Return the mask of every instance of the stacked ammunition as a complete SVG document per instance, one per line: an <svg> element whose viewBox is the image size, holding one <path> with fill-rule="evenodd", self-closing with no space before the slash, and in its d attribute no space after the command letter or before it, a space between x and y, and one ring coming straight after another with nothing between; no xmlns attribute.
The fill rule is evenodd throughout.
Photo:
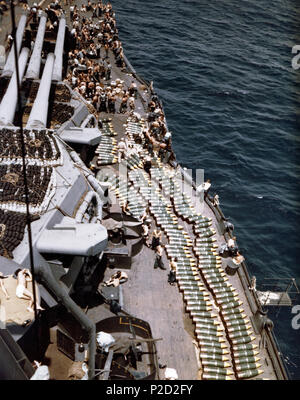
<svg viewBox="0 0 300 400"><path fill-rule="evenodd" d="M41 130L29 130L25 129L23 133L25 144L26 158L28 165L51 166L62 164L62 155L53 132L45 129ZM20 129L8 129L4 128L0 130L0 158L1 164L10 164L13 158L13 164L22 164L22 150L20 133Z"/></svg>
<svg viewBox="0 0 300 400"><path fill-rule="evenodd" d="M161 191L157 188L151 191L151 186L145 173L139 180L140 191L150 203L149 208L155 220L157 225L161 227L168 239L168 244L165 245L166 252L169 259L176 258L176 278L180 289L183 293L183 296L186 303L186 309L190 314L196 326L195 334L197 338L200 348L200 354L203 371L203 379L229 379L233 374L229 360L226 354L229 354L223 332L224 330L218 320L216 315L212 313L213 305L210 300L210 296L201 280L195 259L193 255L193 242L188 234L178 223L178 219L172 211L173 209L171 202L162 196ZM159 184L163 184L164 172L163 168L151 168L151 176ZM131 175L131 179L138 176L137 172Z"/></svg>
<svg viewBox="0 0 300 400"><path fill-rule="evenodd" d="M151 169L151 174L161 186L166 194L172 197L173 204L176 211L176 215L193 224L193 228L196 238L193 250L198 259L198 266L191 256L192 242L184 232L173 229L171 236L166 231L170 244L166 246L168 256L179 257L178 268L178 283L184 294L184 298L187 302L187 308L196 324L196 333L200 347L200 356L203 368L202 379L221 379L230 378L233 372L230 368L229 358L224 354L228 354L222 332L223 328L217 319L212 320L211 308L212 304L209 300L209 294L205 289L204 284L200 282L199 271L214 297L215 302L219 308L229 342L232 348L232 357L235 374L238 379L252 378L262 373L260 369L258 354L256 350L257 345L252 343L255 338L248 320L241 307L242 303L239 299L238 294L229 282L223 269L221 259L216 252L217 244L211 218L196 213L189 197L186 193L180 193L180 187L171 177L167 169ZM167 209L164 213L169 215L169 225L175 216ZM195 315L195 311L200 312Z"/></svg>
<svg viewBox="0 0 300 400"><path fill-rule="evenodd" d="M117 136L117 133L114 131L112 123L108 120L104 120L102 124L102 126L101 131L102 135L107 136Z"/></svg>
<svg viewBox="0 0 300 400"><path fill-rule="evenodd" d="M163 195L168 198L173 197L175 186L172 177L171 177L164 172L164 168L151 168L151 178L155 180L160 186L162 190Z"/></svg>
<svg viewBox="0 0 300 400"><path fill-rule="evenodd" d="M13 250L20 244L23 239L24 234L27 221L26 220L26 215L21 213L11 212L4 210L0 210L0 255L6 257L13 258Z"/></svg>
<svg viewBox="0 0 300 400"><path fill-rule="evenodd" d="M134 137L138 137L137 136L140 138L142 145L144 142L144 138L142 133L144 126L143 120L140 121L142 122L133 122L130 117L127 119L126 126L126 133L129 138L133 143L134 141Z"/></svg>
<svg viewBox="0 0 300 400"><path fill-rule="evenodd" d="M119 202L122 207L127 204L127 208L130 213L134 218L139 219L141 218L145 211L145 208L143 204L143 200L141 197L131 184L120 178L114 177L108 180L111 182L111 189L115 191L116 196L119 198Z"/></svg>
<svg viewBox="0 0 300 400"><path fill-rule="evenodd" d="M131 154L127 156L125 160L122 160L122 163L126 165L129 170L137 169L138 168L143 168L143 163L139 156L135 153L131 153Z"/></svg>
<svg viewBox="0 0 300 400"><path fill-rule="evenodd" d="M117 150L117 140L107 135L103 135L101 138L100 142L95 152L98 156L97 161L97 165L99 166L104 165L108 165L116 163L118 161Z"/></svg>

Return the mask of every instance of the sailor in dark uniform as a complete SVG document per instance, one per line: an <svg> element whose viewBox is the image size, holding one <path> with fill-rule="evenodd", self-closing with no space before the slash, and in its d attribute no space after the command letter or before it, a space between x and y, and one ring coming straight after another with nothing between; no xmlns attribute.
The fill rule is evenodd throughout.
<svg viewBox="0 0 300 400"><path fill-rule="evenodd" d="M161 243L160 244L160 240L162 233L163 232L156 230L154 230L152 236L152 241L151 246L152 250L156 250L157 248L158 247L159 247Z"/></svg>
<svg viewBox="0 0 300 400"><path fill-rule="evenodd" d="M162 259L163 249L161 246L158 246L156 249L155 260L154 265L154 269L159 268L163 270L166 270L166 268L163 263Z"/></svg>
<svg viewBox="0 0 300 400"><path fill-rule="evenodd" d="M99 99L100 104L99 107L99 112L107 112L107 105L106 103L107 99L106 92L104 91L100 94Z"/></svg>
<svg viewBox="0 0 300 400"><path fill-rule="evenodd" d="M115 107L116 97L114 95L110 95L108 98L108 109L109 113L113 113L114 115L115 111Z"/></svg>

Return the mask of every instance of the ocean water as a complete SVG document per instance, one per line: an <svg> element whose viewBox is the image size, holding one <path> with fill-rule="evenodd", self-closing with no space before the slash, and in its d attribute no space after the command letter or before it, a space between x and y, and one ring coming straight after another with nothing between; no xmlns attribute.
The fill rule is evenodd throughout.
<svg viewBox="0 0 300 400"><path fill-rule="evenodd" d="M173 145L177 158L181 165L194 170L201 168L205 170L205 177L212 180L212 191L219 194L221 207L225 215L234 223L238 244L245 257L250 274L256 276L258 289L272 288L278 284L285 289L291 277L297 278L300 287L299 261L300 257L299 222L300 208L299 176L300 71L291 67L292 47L300 43L300 2L285 0L208 0L126 0L113 0L121 39L127 56L135 69L143 78L154 81L154 87L163 103L169 128L173 134ZM289 371L291 379L300 379L300 331L292 328L292 315L290 307L269 308L269 315L275 324L274 330ZM300 304L300 297L295 295L294 304Z"/></svg>

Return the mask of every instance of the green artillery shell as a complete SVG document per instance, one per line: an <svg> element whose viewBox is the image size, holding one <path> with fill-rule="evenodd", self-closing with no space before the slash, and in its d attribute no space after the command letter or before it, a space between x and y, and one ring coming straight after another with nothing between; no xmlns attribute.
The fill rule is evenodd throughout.
<svg viewBox="0 0 300 400"><path fill-rule="evenodd" d="M178 281L181 280L182 283L184 280L188 280L188 279L184 279L184 277L189 277L189 279L192 279L192 278L197 276L197 272L185 270L176 270L176 277ZM179 278L183 277L183 279L181 279Z"/></svg>
<svg viewBox="0 0 300 400"><path fill-rule="evenodd" d="M206 263L217 264L221 265L222 264L221 260L217 260L215 257L215 256L203 258L202 259L200 255L198 258L199 258L199 263L202 264Z"/></svg>
<svg viewBox="0 0 300 400"><path fill-rule="evenodd" d="M252 341L256 339L254 336L249 336L245 337L242 337L235 339L232 340L233 345L242 344L250 343Z"/></svg>
<svg viewBox="0 0 300 400"><path fill-rule="evenodd" d="M203 272L203 273L206 277L210 272L216 273L214 274L222 273L223 269L218 267L211 266L207 266L203 267L204 266L199 266L198 269Z"/></svg>
<svg viewBox="0 0 300 400"><path fill-rule="evenodd" d="M242 359L254 357L259 354L259 352L251 349L247 349L249 350L245 350L235 351L233 353L233 357L236 363L239 359Z"/></svg>
<svg viewBox="0 0 300 400"><path fill-rule="evenodd" d="M196 327L195 331L201 332L202 330L205 334L217 332L221 333L224 332L224 331L220 325L207 324L201 323L197 322L199 323L196 323Z"/></svg>
<svg viewBox="0 0 300 400"><path fill-rule="evenodd" d="M217 278L221 278L225 276L226 276L226 274L221 272L219 272L215 269L211 269L207 271L203 271L204 275L208 280L208 278L210 279Z"/></svg>
<svg viewBox="0 0 300 400"><path fill-rule="evenodd" d="M247 350L253 350L257 349L258 345L257 344L249 343L250 344L246 344L234 345L233 347L233 351L236 352Z"/></svg>
<svg viewBox="0 0 300 400"><path fill-rule="evenodd" d="M223 326L219 321L215 319L215 315L214 317L208 317L210 318L204 317L195 317L194 316L193 321L196 325L197 326L207 326L207 329L217 328L221 328L223 331Z"/></svg>
<svg viewBox="0 0 300 400"><path fill-rule="evenodd" d="M229 350L228 352L227 348L223 348L210 346L205 346L205 344L198 343L200 344L201 357L205 354L207 354L211 356L216 355L224 355L229 354Z"/></svg>
<svg viewBox="0 0 300 400"><path fill-rule="evenodd" d="M250 322L249 319L245 318L238 318L238 319L227 321L226 322L226 323L228 327L232 327L244 325L245 326Z"/></svg>
<svg viewBox="0 0 300 400"><path fill-rule="evenodd" d="M219 374L207 373L203 373L202 375L202 379L205 380L232 380L232 378L230 378L230 376Z"/></svg>
<svg viewBox="0 0 300 400"><path fill-rule="evenodd" d="M224 271L221 265L214 264L214 263L207 262L205 263L199 263L198 266L201 270L208 270L215 271L217 274L219 270L220 273L224 273Z"/></svg>
<svg viewBox="0 0 300 400"><path fill-rule="evenodd" d="M222 331L220 331L212 329L205 329L205 327L203 325L200 327L197 326L195 330L196 334L199 334L200 336L207 337L213 336L216 337L223 337L223 335ZM220 328L218 327L217 327L215 328Z"/></svg>
<svg viewBox="0 0 300 400"><path fill-rule="evenodd" d="M238 296L236 292L233 292L230 291L226 292L221 292L223 293L215 292L217 293L214 292L215 297L216 295L217 301L223 299L234 299L238 298Z"/></svg>
<svg viewBox="0 0 300 400"><path fill-rule="evenodd" d="M190 311L190 313L192 316L193 321L195 319L193 318L200 317L205 317L209 318L209 317L214 314L212 314L211 310L194 310Z"/></svg>
<svg viewBox="0 0 300 400"><path fill-rule="evenodd" d="M233 302L237 302L238 301L238 297L237 296L233 298L226 297L222 298L218 298L216 301L219 307L223 308L226 305Z"/></svg>
<svg viewBox="0 0 300 400"><path fill-rule="evenodd" d="M218 344L225 343L225 338L224 340L221 336L217 336L212 334L208 334L208 335L198 332L196 332L196 336L198 340L203 341L209 341L218 345Z"/></svg>
<svg viewBox="0 0 300 400"><path fill-rule="evenodd" d="M236 365L239 364L244 364L255 363L261 360L260 359L259 357L251 356L248 357L238 358L234 358L235 363Z"/></svg>
<svg viewBox="0 0 300 400"><path fill-rule="evenodd" d="M236 314L240 316L241 318L241 314L244 312L243 308L234 308L236 309L231 309L225 310L227 309L222 310L222 314L225 316L228 316L232 314Z"/></svg>
<svg viewBox="0 0 300 400"><path fill-rule="evenodd" d="M224 369L225 368L230 368L230 363L217 360L216 360L205 359L201 360L202 365L206 367L220 368Z"/></svg>
<svg viewBox="0 0 300 400"><path fill-rule="evenodd" d="M198 298L200 299L186 299L186 302L188 307L198 306L202 306L209 305L210 307L211 303L210 302L203 298L204 299Z"/></svg>
<svg viewBox="0 0 300 400"><path fill-rule="evenodd" d="M185 299L189 300L198 299L204 299L209 298L209 295L207 294L203 294L202 292L194 293L187 293L189 292L185 293L184 294Z"/></svg>
<svg viewBox="0 0 300 400"><path fill-rule="evenodd" d="M177 278L178 282L182 283L184 282L188 282L199 281L200 279L200 277L192 275L179 275L181 276L177 276Z"/></svg>
<svg viewBox="0 0 300 400"><path fill-rule="evenodd" d="M204 348L223 349L227 349L227 345L224 343L222 343L205 339L198 339L200 346L203 346ZM201 350L202 352L202 349Z"/></svg>
<svg viewBox="0 0 300 400"><path fill-rule="evenodd" d="M244 303L241 301L232 301L234 302L225 303L227 304L222 304L222 310L227 309L232 309L238 307Z"/></svg>
<svg viewBox="0 0 300 400"><path fill-rule="evenodd" d="M230 327L228 327L228 332L230 333L232 332L247 331L251 329L251 325L240 324L242 325L237 325Z"/></svg>
<svg viewBox="0 0 300 400"><path fill-rule="evenodd" d="M197 268L195 263L190 259L185 259L187 260L178 260L176 261L177 267L176 265L176 270L181 269L190 269L198 272L198 268Z"/></svg>
<svg viewBox="0 0 300 400"><path fill-rule="evenodd" d="M248 331L243 331L229 332L228 335L231 339L236 339L245 337L249 336L254 332L251 330L246 330Z"/></svg>
<svg viewBox="0 0 300 400"><path fill-rule="evenodd" d="M208 305L204 304L201 304L197 305L187 305L186 308L187 311L208 311L213 310L211 309L213 308Z"/></svg>
<svg viewBox="0 0 300 400"><path fill-rule="evenodd" d="M229 361L229 358L226 356L219 354L218 354L200 353L201 363L204 360L210 360L215 361L213 360L220 361Z"/></svg>
<svg viewBox="0 0 300 400"><path fill-rule="evenodd" d="M182 282L180 285L181 289L185 291L189 289L190 289L194 290L198 288L202 285L203 285L202 282L196 281L194 282Z"/></svg>
<svg viewBox="0 0 300 400"><path fill-rule="evenodd" d="M237 375L239 379L244 379L251 378L258 375L263 373L265 371L257 369L252 369L254 370L246 371L242 371L237 373Z"/></svg>
<svg viewBox="0 0 300 400"><path fill-rule="evenodd" d="M210 238L216 233L214 232L206 232L202 233L200 235L200 232L197 236L197 240L200 239Z"/></svg>
<svg viewBox="0 0 300 400"><path fill-rule="evenodd" d="M241 321L245 321L246 317L247 317L246 314L238 312L237 314L227 315L223 315L224 319L228 325L229 323L234 324L238 323L239 324L243 322Z"/></svg>
<svg viewBox="0 0 300 400"><path fill-rule="evenodd" d="M207 373L213 373L223 375L233 375L233 371L229 370L229 369L213 367L204 366L204 372Z"/></svg>
<svg viewBox="0 0 300 400"><path fill-rule="evenodd" d="M244 364L236 365L236 367L235 367L237 371L246 371L253 370L257 369L262 366L262 364L256 363L251 363L247 364Z"/></svg>
<svg viewBox="0 0 300 400"><path fill-rule="evenodd" d="M226 289L226 287L233 288L232 284L230 282L226 281L227 282L223 282L217 283L217 282L212 284L211 287L217 289Z"/></svg>
<svg viewBox="0 0 300 400"><path fill-rule="evenodd" d="M200 323L204 323L216 325L220 325L220 323L216 318L218 317L214 314L210 313L205 313L207 314L200 316L202 315L193 315L192 320L193 318L193 322L197 324L198 322Z"/></svg>
<svg viewBox="0 0 300 400"><path fill-rule="evenodd" d="M213 291L217 296L217 294L220 295L229 293L229 294L233 293L231 294L237 294L236 290L230 286L228 287L229 286L225 286L217 287L215 286Z"/></svg>
<svg viewBox="0 0 300 400"><path fill-rule="evenodd" d="M218 283L225 282L227 282L225 281L229 279L225 277L216 278L218 277L214 277L212 278L208 278L206 279L208 283L209 284L214 283Z"/></svg>

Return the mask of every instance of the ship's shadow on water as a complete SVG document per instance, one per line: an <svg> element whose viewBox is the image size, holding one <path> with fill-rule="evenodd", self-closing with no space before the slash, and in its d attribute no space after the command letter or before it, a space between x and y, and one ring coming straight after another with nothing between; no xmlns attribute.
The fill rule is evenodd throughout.
<svg viewBox="0 0 300 400"><path fill-rule="evenodd" d="M241 2L237 0L183 1L175 0L163 2L156 0L149 2L115 0L113 4L117 15L120 36L124 43L126 54L140 75L146 79L153 80L163 102L169 128L173 134L173 145L178 159L183 166L194 169L205 168L205 177L212 180L212 191L220 194L221 208L225 215L231 217L239 245L244 251L251 274L256 275L258 283L263 283L266 277L300 277L299 270L300 251L298 230L300 218L299 161L299 112L300 108L299 73L291 68L292 46L299 43L299 7L296 3L283 0L271 3L267 0ZM290 358L288 366L293 379L300 379L300 347L295 345L300 340L300 330L293 330L290 326L290 312L282 310L277 317L274 313L275 330L282 352Z"/></svg>

